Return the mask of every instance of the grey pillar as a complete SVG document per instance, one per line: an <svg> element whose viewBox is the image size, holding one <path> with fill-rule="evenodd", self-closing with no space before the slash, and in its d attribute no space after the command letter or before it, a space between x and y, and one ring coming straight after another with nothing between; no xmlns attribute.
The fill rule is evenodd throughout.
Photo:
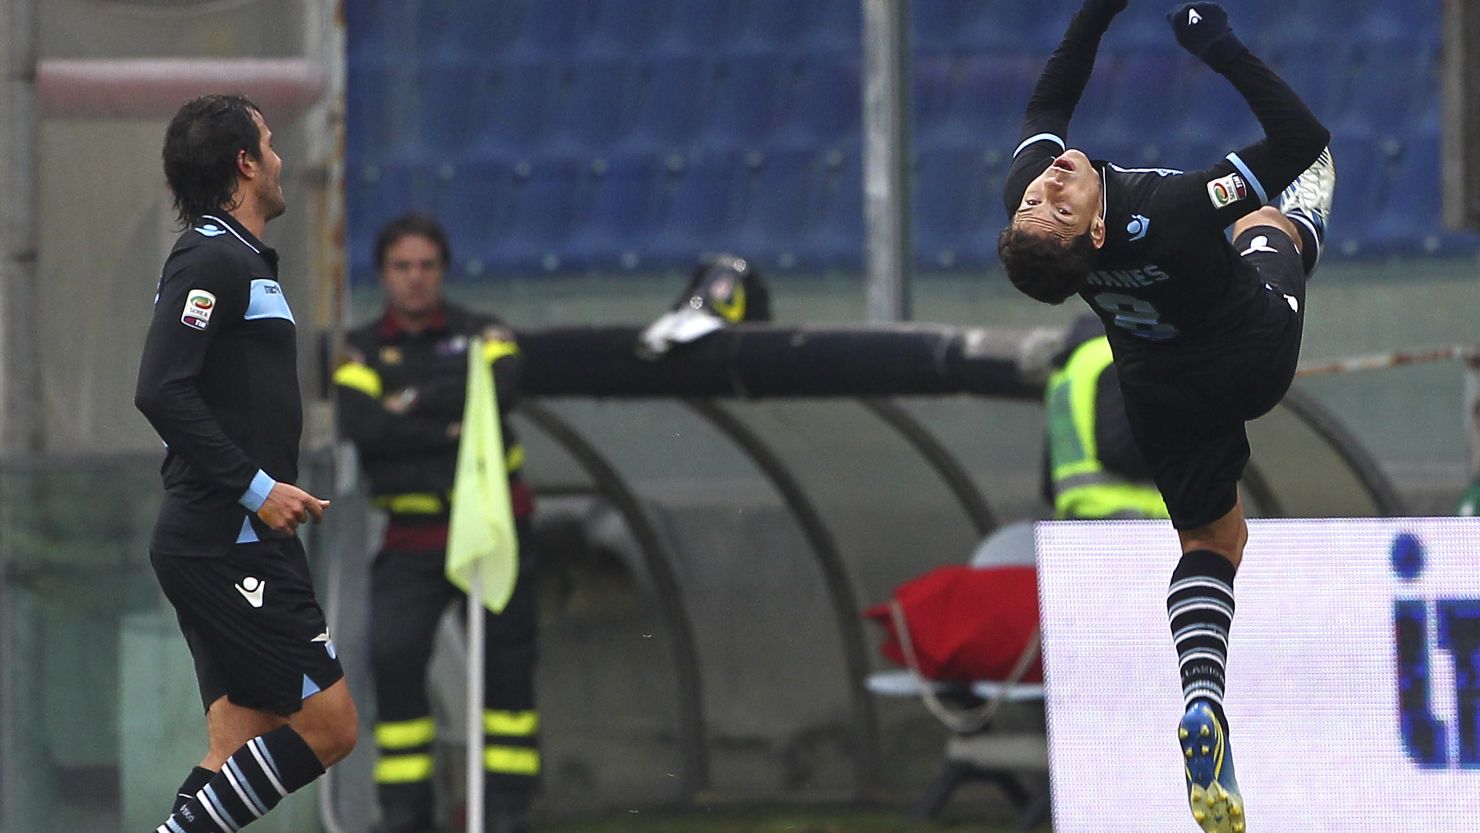
<svg viewBox="0 0 1480 833"><path fill-rule="evenodd" d="M910 57L908 44L909 0L863 0L864 103L863 110L865 140L863 166L868 262L867 312L870 322L907 321L912 317L911 304L910 159L909 130L911 116L908 67Z"/></svg>
<svg viewBox="0 0 1480 833"><path fill-rule="evenodd" d="M5 70L0 98L0 206L0 452L19 453L40 450L42 445L41 406L41 385L37 355L36 303L38 189L36 139L38 130L34 80L37 36L37 0L4 0L0 13L0 64Z"/></svg>

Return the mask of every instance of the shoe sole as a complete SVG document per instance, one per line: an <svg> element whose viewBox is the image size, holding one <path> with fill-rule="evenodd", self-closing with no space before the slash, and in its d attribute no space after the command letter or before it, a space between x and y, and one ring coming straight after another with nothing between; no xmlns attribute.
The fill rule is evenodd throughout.
<svg viewBox="0 0 1480 833"><path fill-rule="evenodd" d="M1231 792L1215 780L1225 748L1221 734L1208 721L1184 718L1178 729L1179 744L1184 754L1187 779L1191 784L1189 791L1189 806L1195 821L1205 833L1246 833L1243 798L1236 792ZM1192 776L1193 771L1212 774L1206 787L1197 783ZM1213 740L1216 735L1217 742L1204 745L1203 740Z"/></svg>

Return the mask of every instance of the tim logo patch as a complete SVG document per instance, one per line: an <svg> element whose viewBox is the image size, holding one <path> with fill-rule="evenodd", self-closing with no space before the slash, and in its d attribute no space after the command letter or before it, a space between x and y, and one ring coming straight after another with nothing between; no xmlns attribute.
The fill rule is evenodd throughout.
<svg viewBox="0 0 1480 833"><path fill-rule="evenodd" d="M201 331L206 330L216 305L216 298L213 293L200 289L192 289L187 294L187 299L181 317L181 321L184 325Z"/></svg>
<svg viewBox="0 0 1480 833"><path fill-rule="evenodd" d="M1231 173L1226 176L1208 183L1207 188L1210 199L1215 209L1220 209L1248 197L1248 186L1242 177L1236 173Z"/></svg>

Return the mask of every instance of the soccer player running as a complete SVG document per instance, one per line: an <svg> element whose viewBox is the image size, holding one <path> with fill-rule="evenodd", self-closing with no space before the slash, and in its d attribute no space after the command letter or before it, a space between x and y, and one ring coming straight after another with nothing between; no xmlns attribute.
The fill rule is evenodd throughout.
<svg viewBox="0 0 1480 833"><path fill-rule="evenodd" d="M135 402L168 446L162 471L166 494L150 543L151 562L193 656L209 739L208 752L180 786L172 812L155 833L231 833L260 817L347 755L356 743L357 715L315 594L297 526L320 517L329 504L294 486L302 421L294 318L278 276L278 254L260 242L266 223L285 211L280 160L259 107L240 95L209 95L185 103L167 128L163 150L164 171L184 230L165 263L143 352Z"/></svg>
<svg viewBox="0 0 1480 833"><path fill-rule="evenodd" d="M1211 1L1180 6L1167 15L1179 43L1234 85L1263 127L1265 138L1202 170L1128 169L1090 158L1065 144L1069 120L1092 70L1100 38L1126 0L1085 0L1036 85L1008 177L1005 199L1011 222L999 237L999 254L1014 286L1037 300L1057 304L1079 293L1100 316L1112 347L1133 435L1149 462L1178 534L1183 555L1171 578L1167 604L1186 705L1178 730L1192 815L1205 832L1240 833L1245 829L1244 807L1235 778L1222 700L1228 635L1234 610L1233 581L1248 535L1236 487L1249 455L1244 423L1270 410L1288 390L1297 361L1305 309L1305 284L1319 257L1336 178L1326 129L1281 79L1254 56L1231 30L1224 9ZM1224 234L1233 225L1233 244Z"/></svg>

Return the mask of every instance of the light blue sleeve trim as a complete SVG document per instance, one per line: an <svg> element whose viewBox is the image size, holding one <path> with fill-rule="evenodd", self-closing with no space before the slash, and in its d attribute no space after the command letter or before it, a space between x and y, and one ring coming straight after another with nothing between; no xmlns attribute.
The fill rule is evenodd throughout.
<svg viewBox="0 0 1480 833"><path fill-rule="evenodd" d="M1267 195L1263 185L1238 155L1235 151L1228 154L1226 158L1233 163L1239 172L1247 179L1254 189L1256 194L1259 198L1261 205L1268 203Z"/></svg>
<svg viewBox="0 0 1480 833"><path fill-rule="evenodd" d="M1061 150L1066 149L1066 144L1064 139L1054 134L1048 133L1040 133L1025 139L1017 148L1013 154L1013 158L1020 154L1025 148L1039 141L1051 141L1057 144Z"/></svg>
<svg viewBox="0 0 1480 833"><path fill-rule="evenodd" d="M276 482L263 471L259 469L245 493L239 499L239 503L252 512L257 512L262 506Z"/></svg>

